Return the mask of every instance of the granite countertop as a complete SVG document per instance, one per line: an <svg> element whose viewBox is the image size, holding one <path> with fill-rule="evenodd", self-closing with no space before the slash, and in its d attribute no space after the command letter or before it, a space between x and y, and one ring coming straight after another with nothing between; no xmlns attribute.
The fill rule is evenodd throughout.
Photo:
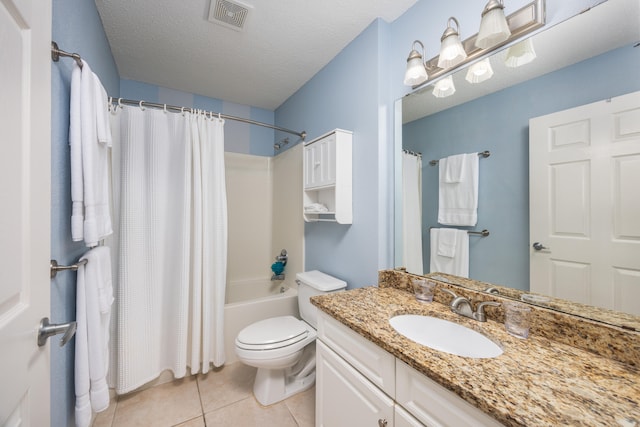
<svg viewBox="0 0 640 427"><path fill-rule="evenodd" d="M527 340L518 339L506 333L503 324L490 320L483 323L454 314L444 304L417 302L411 293L394 288L368 287L313 297L312 303L342 323L506 425L511 426L548 426L569 425L592 426L640 426L640 370L635 367L539 336L530 336ZM503 348L504 354L492 359L473 359L441 352L416 343L397 333L389 323L389 318L400 314L418 314L429 315L456 322L483 333Z"/></svg>

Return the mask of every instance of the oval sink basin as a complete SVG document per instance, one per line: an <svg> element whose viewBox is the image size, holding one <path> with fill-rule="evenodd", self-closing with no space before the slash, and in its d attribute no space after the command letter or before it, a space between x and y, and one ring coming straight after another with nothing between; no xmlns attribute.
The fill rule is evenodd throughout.
<svg viewBox="0 0 640 427"><path fill-rule="evenodd" d="M462 325L434 317L418 315L400 315L390 318L390 324L397 332L415 342L440 351L460 356L474 358L492 358L500 355L504 352L498 345L480 333Z"/></svg>

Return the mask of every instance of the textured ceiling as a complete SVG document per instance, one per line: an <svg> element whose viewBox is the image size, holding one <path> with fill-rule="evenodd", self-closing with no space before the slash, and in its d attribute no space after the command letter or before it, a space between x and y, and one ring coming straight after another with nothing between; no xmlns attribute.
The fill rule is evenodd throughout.
<svg viewBox="0 0 640 427"><path fill-rule="evenodd" d="M236 31L207 21L210 0L177 1L173 0L95 0L121 77L274 111L345 47L377 17L392 22L414 4L417 0L325 0L319 1L303 0L241 1L252 8L243 31Z"/></svg>

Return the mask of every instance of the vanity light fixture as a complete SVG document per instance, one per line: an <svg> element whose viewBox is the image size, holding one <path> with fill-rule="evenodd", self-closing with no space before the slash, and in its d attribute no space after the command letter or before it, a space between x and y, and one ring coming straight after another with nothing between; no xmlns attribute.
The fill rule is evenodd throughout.
<svg viewBox="0 0 640 427"><path fill-rule="evenodd" d="M450 17L447 24L447 27L441 38L441 47L438 62L437 64L439 68L446 69L450 68L464 61L467 57L467 55L459 37L459 23L455 17ZM451 26L455 22L455 29Z"/></svg>
<svg viewBox="0 0 640 427"><path fill-rule="evenodd" d="M506 17L508 35L501 41L484 48L479 47L477 40L482 40L483 34L482 24L480 33L474 35L460 42L467 57L454 65L442 63L440 57L446 57L442 53L426 61L423 57L425 52L424 45L418 40L414 40L412 50L407 60L407 72L405 73L404 84L410 86L414 89L439 79L447 74L469 62L476 61L503 46L522 38L526 35L544 26L545 22L545 0L532 0L531 2ZM502 0L490 0L483 13L483 20L495 19L495 15L504 15ZM459 28L457 20L450 18L449 22L453 21L457 24L455 31L450 24L442 37L443 47L447 38L460 39L456 32ZM445 37L450 29L452 33L456 33L456 37ZM418 52L418 47L422 49L422 53ZM487 18L490 14L493 18Z"/></svg>
<svg viewBox="0 0 640 427"><path fill-rule="evenodd" d="M485 58L469 67L465 78L468 82L474 84L483 82L491 78L494 74L492 68L489 58Z"/></svg>
<svg viewBox="0 0 640 427"><path fill-rule="evenodd" d="M424 83L428 78L426 66L423 57L425 50L424 45L419 40L415 40L412 45L412 49L407 59L407 66L404 79L404 84L408 86L415 86ZM422 53L418 52L416 44L420 46Z"/></svg>
<svg viewBox="0 0 640 427"><path fill-rule="evenodd" d="M536 57L536 55L532 39L528 38L510 47L507 51L507 55L505 61L505 66L513 68L518 67L529 63L533 61Z"/></svg>
<svg viewBox="0 0 640 427"><path fill-rule="evenodd" d="M450 75L438 81L434 86L432 93L435 97L441 98L450 96L454 94L456 90L453 80L453 76Z"/></svg>
<svg viewBox="0 0 640 427"><path fill-rule="evenodd" d="M478 48L487 49L507 40L512 35L504 13L504 5L502 0L489 0L482 13L482 18L479 32L475 44Z"/></svg>

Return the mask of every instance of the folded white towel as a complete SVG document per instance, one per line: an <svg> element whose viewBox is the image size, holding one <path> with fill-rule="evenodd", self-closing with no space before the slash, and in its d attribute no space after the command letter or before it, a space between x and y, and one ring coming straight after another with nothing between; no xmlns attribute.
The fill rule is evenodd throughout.
<svg viewBox="0 0 640 427"><path fill-rule="evenodd" d="M76 427L90 426L92 411L101 412L109 407L109 394L106 378L108 368L110 311L113 300L113 296L111 277L111 264L110 249L104 245L93 249L81 258L88 261L86 265L80 267L77 273L76 318L77 325L75 355L75 361Z"/></svg>
<svg viewBox="0 0 640 427"><path fill-rule="evenodd" d="M311 203L313 204L305 205L304 208L305 212L312 213L321 213L328 212L329 210L327 206L321 203Z"/></svg>
<svg viewBox="0 0 640 427"><path fill-rule="evenodd" d="M70 155L71 179L71 188L72 210L71 225L72 241L83 241L84 203L83 195L82 156L81 109L81 68L74 62L71 79L70 98L70 124L69 133Z"/></svg>
<svg viewBox="0 0 640 427"><path fill-rule="evenodd" d="M459 182L446 182L446 159L440 160L439 175L439 192L438 223L446 225L469 226L475 226L477 222L478 192L478 185L479 163L477 153L472 153L468 154L464 154L465 158L463 163L462 180Z"/></svg>
<svg viewBox="0 0 640 427"><path fill-rule="evenodd" d="M438 251L439 243L443 229L433 228L430 232L430 273L438 272L451 274L463 277L468 277L469 273L469 242L468 233L463 230L454 230L456 229L447 230L447 232L452 231L456 238L455 247L455 252L453 257L439 255Z"/></svg>
<svg viewBox="0 0 640 427"><path fill-rule="evenodd" d="M443 162L442 167L444 167L444 181L447 183L457 183L462 182L464 178L465 164L466 154L460 154L458 155L453 155L441 160Z"/></svg>
<svg viewBox="0 0 640 427"><path fill-rule="evenodd" d="M456 253L456 249L458 230L447 228L440 228L439 231L437 251L437 255L450 258L454 257Z"/></svg>

